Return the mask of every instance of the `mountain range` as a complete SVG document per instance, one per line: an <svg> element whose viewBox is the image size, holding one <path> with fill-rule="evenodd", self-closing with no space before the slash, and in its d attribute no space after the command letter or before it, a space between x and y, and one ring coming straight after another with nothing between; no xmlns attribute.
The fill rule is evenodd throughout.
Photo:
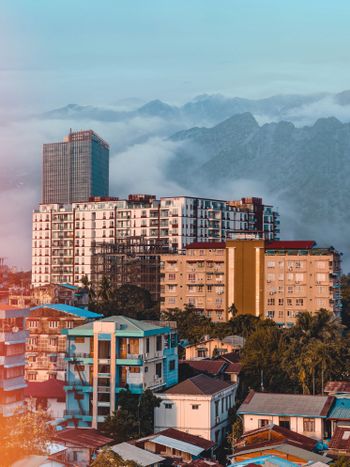
<svg viewBox="0 0 350 467"><path fill-rule="evenodd" d="M323 93L300 95L296 94L286 95L277 95L260 99L252 99L236 97L228 97L218 94L203 94L180 106L171 105L160 100L154 100L127 110L125 106L120 107L98 107L87 105L69 104L63 107L51 110L40 115L43 119L69 119L90 120L111 122L125 121L138 117L164 119L168 121L179 120L185 125L214 125L234 115L249 112L258 118L267 121L279 121L285 119L297 123L304 120L305 116L312 119L312 107L317 116L329 116L329 107L339 107L339 113L343 112L345 107L350 107L350 91L345 91L336 94ZM311 116L307 111L311 106Z"/></svg>

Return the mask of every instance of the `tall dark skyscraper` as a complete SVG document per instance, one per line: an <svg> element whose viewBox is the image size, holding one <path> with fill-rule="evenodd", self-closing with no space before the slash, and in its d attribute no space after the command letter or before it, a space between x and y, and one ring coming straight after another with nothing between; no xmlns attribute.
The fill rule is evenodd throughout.
<svg viewBox="0 0 350 467"><path fill-rule="evenodd" d="M53 203L68 204L68 203L84 201L93 196L99 196L103 197L109 195L109 145L92 130L85 130L87 131L70 132L63 142L53 143L43 145L43 172L42 195L42 203L46 204Z"/></svg>

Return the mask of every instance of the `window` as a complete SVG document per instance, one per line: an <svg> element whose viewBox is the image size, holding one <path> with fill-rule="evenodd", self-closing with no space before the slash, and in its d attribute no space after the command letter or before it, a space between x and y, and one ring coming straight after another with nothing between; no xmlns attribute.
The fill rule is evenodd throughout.
<svg viewBox="0 0 350 467"><path fill-rule="evenodd" d="M66 324L66 328L70 329L73 328L74 323L72 322L74 321L67 321Z"/></svg>
<svg viewBox="0 0 350 467"><path fill-rule="evenodd" d="M129 367L129 373L140 373L140 367L136 367L137 366L133 367Z"/></svg>
<svg viewBox="0 0 350 467"><path fill-rule="evenodd" d="M192 404L192 410L198 410L199 409L199 405L197 404Z"/></svg>
<svg viewBox="0 0 350 467"><path fill-rule="evenodd" d="M304 302L302 298L298 298L300 299L296 299L296 306L303 306Z"/></svg>
<svg viewBox="0 0 350 467"><path fill-rule="evenodd" d="M259 419L258 422L258 427L261 428L269 424L270 421L267 419Z"/></svg>
<svg viewBox="0 0 350 467"><path fill-rule="evenodd" d="M326 274L322 273L317 273L316 276L316 281L319 282L326 281Z"/></svg>
<svg viewBox="0 0 350 467"><path fill-rule="evenodd" d="M191 281L195 281L196 277L196 274L192 273L189 273L188 276L188 280Z"/></svg>
<svg viewBox="0 0 350 467"><path fill-rule="evenodd" d="M149 353L150 351L150 339L148 338L146 338L146 353Z"/></svg>
<svg viewBox="0 0 350 467"><path fill-rule="evenodd" d="M49 328L58 328L59 326L59 321L55 321L57 320L53 321L49 321Z"/></svg>
<svg viewBox="0 0 350 467"><path fill-rule="evenodd" d="M292 299L287 298L287 306L292 306Z"/></svg>
<svg viewBox="0 0 350 467"><path fill-rule="evenodd" d="M28 327L31 328L37 328L38 326L38 320L28 320Z"/></svg>
<svg viewBox="0 0 350 467"><path fill-rule="evenodd" d="M162 337L163 336L159 335L157 336L156 337L156 351L161 351L162 349Z"/></svg>
<svg viewBox="0 0 350 467"><path fill-rule="evenodd" d="M270 268L274 268L275 266L275 262L273 261L268 261L267 263L267 267Z"/></svg>
<svg viewBox="0 0 350 467"><path fill-rule="evenodd" d="M284 302L284 300L285 299L282 298L278 299L278 304L279 306L283 306Z"/></svg>
<svg viewBox="0 0 350 467"><path fill-rule="evenodd" d="M176 274L172 273L169 273L168 275L168 279L171 280L175 280L176 278Z"/></svg>
<svg viewBox="0 0 350 467"><path fill-rule="evenodd" d="M304 274L302 273L297 273L296 272L295 277L296 282L300 282L304 281Z"/></svg>
<svg viewBox="0 0 350 467"><path fill-rule="evenodd" d="M275 299L273 298L268 298L267 303L268 306L274 306L275 304Z"/></svg>
<svg viewBox="0 0 350 467"><path fill-rule="evenodd" d="M290 429L290 417L279 417L279 426L289 429Z"/></svg>
<svg viewBox="0 0 350 467"><path fill-rule="evenodd" d="M292 286L288 286L287 288L287 292L288 294L292 294L293 292L293 287Z"/></svg>
<svg viewBox="0 0 350 467"><path fill-rule="evenodd" d="M170 360L169 363L169 371L174 371L175 369L175 360Z"/></svg>
<svg viewBox="0 0 350 467"><path fill-rule="evenodd" d="M303 431L306 432L314 432L315 430L315 419L309 418L303 418Z"/></svg>
<svg viewBox="0 0 350 467"><path fill-rule="evenodd" d="M215 417L218 417L219 413L219 401L217 401L219 400L215 401Z"/></svg>
<svg viewBox="0 0 350 467"><path fill-rule="evenodd" d="M148 366L145 366L144 368L144 372L147 373L148 373Z"/></svg>
<svg viewBox="0 0 350 467"><path fill-rule="evenodd" d="M159 378L163 377L162 376L162 363L157 363L156 366L156 376Z"/></svg>
<svg viewBox="0 0 350 467"><path fill-rule="evenodd" d="M164 405L165 409L172 409L173 404L169 403L165 403Z"/></svg>

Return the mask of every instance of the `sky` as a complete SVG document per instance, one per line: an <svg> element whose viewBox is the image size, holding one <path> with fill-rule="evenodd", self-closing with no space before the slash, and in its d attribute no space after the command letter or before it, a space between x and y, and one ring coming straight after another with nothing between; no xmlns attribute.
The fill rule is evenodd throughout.
<svg viewBox="0 0 350 467"><path fill-rule="evenodd" d="M1 4L0 33L0 256L7 256L9 263L25 268L30 267L31 215L40 198L41 149L44 142L61 140L71 125L77 130L77 122L36 120L38 114L70 103L101 106L121 106L131 98L145 102L156 98L178 105L204 93L220 93L227 96L262 97L278 94L336 92L350 88L350 1L344 0L128 0L2 0ZM140 191L156 186L158 195L177 194L178 187L163 179L163 164L173 149L159 137L168 130L161 121L136 119L130 122L110 125L82 122L80 127L92 127L111 143L111 172L114 176L113 185ZM152 174L141 171L130 181L127 165L131 160L138 168L141 155L147 157L152 154ZM142 145L132 144L135 134L152 136ZM123 149L116 155L119 145Z"/></svg>
<svg viewBox="0 0 350 467"><path fill-rule="evenodd" d="M259 97L278 93L343 90L348 87L350 67L349 33L350 3L346 0L175 0L100 0L96 2L84 0L3 0L0 23L1 102L14 108L45 109L71 102L95 104L113 104L118 100L133 96L147 100L157 98L172 102L181 102L197 94L216 92L231 95Z"/></svg>

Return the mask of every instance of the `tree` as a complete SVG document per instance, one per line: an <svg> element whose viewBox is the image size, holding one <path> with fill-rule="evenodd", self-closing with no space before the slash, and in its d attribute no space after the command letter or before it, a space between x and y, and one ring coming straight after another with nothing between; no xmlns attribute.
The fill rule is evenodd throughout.
<svg viewBox="0 0 350 467"><path fill-rule="evenodd" d="M342 308L341 315L342 323L346 328L349 332L350 330L350 274L346 274L348 275L343 275L341 279L341 290L342 304Z"/></svg>
<svg viewBox="0 0 350 467"><path fill-rule="evenodd" d="M118 405L118 410L112 416L108 415L102 426L101 430L104 434L113 438L118 443L137 438L141 436L146 436L154 432L154 408L160 406L160 399L155 396L149 388L140 396L132 395L128 389L123 391L119 394Z"/></svg>
<svg viewBox="0 0 350 467"><path fill-rule="evenodd" d="M87 275L83 275L81 279L81 283L84 289L84 290L88 291L88 293L89 305L93 303L96 297L96 294L91 281L90 282Z"/></svg>
<svg viewBox="0 0 350 467"><path fill-rule="evenodd" d="M47 446L54 432L53 428L48 424L50 418L45 411L42 410L35 412L28 410L22 413L18 413L10 418L0 418L0 435L2 451L1 450L2 466L10 465L17 460L29 455L47 455Z"/></svg>
<svg viewBox="0 0 350 467"><path fill-rule="evenodd" d="M333 462L332 461L331 467L350 467L350 461L349 457L344 456L340 456L338 459Z"/></svg>
<svg viewBox="0 0 350 467"><path fill-rule="evenodd" d="M107 448L101 451L91 465L93 467L141 467L140 464L130 460L125 460L119 455L112 450Z"/></svg>
<svg viewBox="0 0 350 467"><path fill-rule="evenodd" d="M170 321L176 321L179 338L181 340L188 340L189 344L198 343L202 340L204 336L212 334L214 328L211 320L198 312L195 309L192 305L186 305L183 310L179 309L169 310L162 313L164 319Z"/></svg>

